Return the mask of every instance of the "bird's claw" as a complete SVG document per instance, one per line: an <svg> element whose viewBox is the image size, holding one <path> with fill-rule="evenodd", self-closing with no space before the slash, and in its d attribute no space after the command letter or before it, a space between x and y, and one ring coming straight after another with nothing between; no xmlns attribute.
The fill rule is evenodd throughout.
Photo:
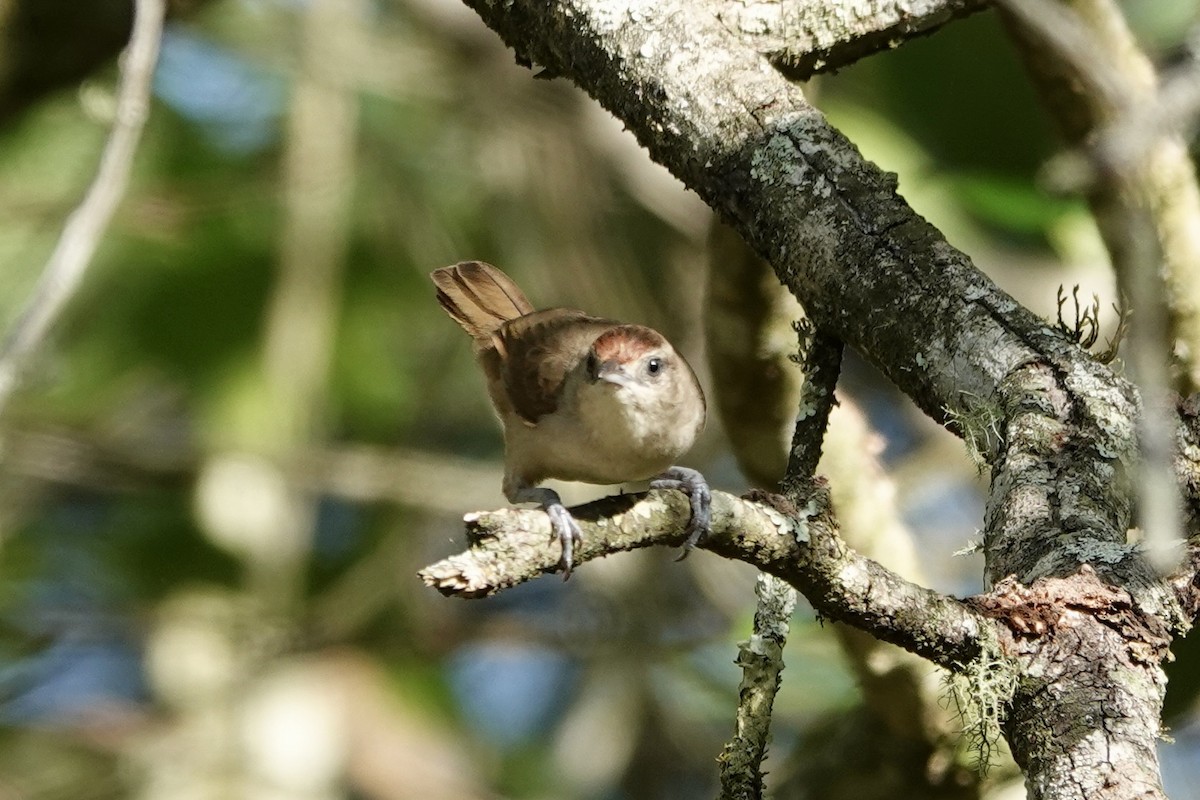
<svg viewBox="0 0 1200 800"><path fill-rule="evenodd" d="M556 539L561 545L562 553L559 561L559 565L563 572L564 581L570 577L573 564L574 549L582 544L583 539L581 530L577 522L562 503L550 503L543 508L549 517L552 530L552 539Z"/></svg>
<svg viewBox="0 0 1200 800"><path fill-rule="evenodd" d="M691 517L686 529L688 535L677 561L682 561L709 531L711 524L711 492L706 480L699 471L685 467L673 466L649 484L652 489L673 489L681 491L688 496L691 508Z"/></svg>

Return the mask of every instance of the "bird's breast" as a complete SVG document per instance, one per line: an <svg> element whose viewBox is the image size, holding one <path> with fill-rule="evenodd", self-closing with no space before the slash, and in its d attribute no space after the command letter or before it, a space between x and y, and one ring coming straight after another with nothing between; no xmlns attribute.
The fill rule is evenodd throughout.
<svg viewBox="0 0 1200 800"><path fill-rule="evenodd" d="M579 443L580 471L593 473L591 477L579 478L593 482L614 483L647 479L664 471L682 454L690 448L703 424L702 411L699 419L681 417L679 405L669 396L647 397L633 389L598 383L581 387L576 405L580 432L585 432Z"/></svg>
<svg viewBox="0 0 1200 800"><path fill-rule="evenodd" d="M704 402L691 402L671 392L650 392L602 381L572 381L556 410L529 424L513 414L504 415L507 464L509 471L532 483L548 478L602 484L618 484L648 479L665 471L693 444L704 424Z"/></svg>

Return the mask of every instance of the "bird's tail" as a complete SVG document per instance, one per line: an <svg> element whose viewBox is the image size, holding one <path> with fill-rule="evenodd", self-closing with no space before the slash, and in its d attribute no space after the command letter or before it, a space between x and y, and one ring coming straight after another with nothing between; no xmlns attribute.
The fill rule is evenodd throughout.
<svg viewBox="0 0 1200 800"><path fill-rule="evenodd" d="M534 312L534 308L524 294L508 276L496 267L480 261L467 261L433 271L430 276L437 288L437 299L447 314L476 340L488 340L503 322Z"/></svg>

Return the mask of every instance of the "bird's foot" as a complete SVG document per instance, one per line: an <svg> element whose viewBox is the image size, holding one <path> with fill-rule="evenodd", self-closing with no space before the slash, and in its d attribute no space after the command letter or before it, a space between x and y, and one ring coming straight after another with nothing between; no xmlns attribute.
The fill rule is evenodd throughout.
<svg viewBox="0 0 1200 800"><path fill-rule="evenodd" d="M558 493L547 487L531 486L523 481L512 476L505 476L505 494L512 503L538 503L549 517L552 531L552 541L557 540L563 550L558 564L563 571L564 581L570 577L573 564L574 549L582 544L582 532L578 523L563 504Z"/></svg>
<svg viewBox="0 0 1200 800"><path fill-rule="evenodd" d="M549 517L552 530L552 538L557 539L561 545L562 553L559 561L559 565L563 572L564 581L570 577L573 564L574 549L582 544L582 532L577 522L561 502L552 502L545 505L544 509Z"/></svg>
<svg viewBox="0 0 1200 800"><path fill-rule="evenodd" d="M711 492L705 479L699 471L685 467L673 466L649 484L652 489L673 489L681 491L689 497L691 509L691 516L686 531L688 535L681 554L676 560L683 560L708 532L711 524Z"/></svg>

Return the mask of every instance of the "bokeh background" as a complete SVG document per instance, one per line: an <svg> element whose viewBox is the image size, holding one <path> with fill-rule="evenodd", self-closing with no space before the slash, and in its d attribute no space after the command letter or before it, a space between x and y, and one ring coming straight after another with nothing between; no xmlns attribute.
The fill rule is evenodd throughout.
<svg viewBox="0 0 1200 800"><path fill-rule="evenodd" d="M481 602L446 600L415 579L420 566L463 548L462 513L501 506L501 440L464 336L434 303L428 271L465 258L486 259L512 273L538 305L566 305L658 327L681 346L709 386L702 318L712 221L706 207L645 156L618 122L563 80L535 80L466 7L452 0L194 0L173 5L132 185L83 286L0 426L0 798L686 798L715 794L716 755L731 732L739 671L732 661L753 615L753 570L700 552L678 564L667 551L632 553L583 566L567 584L549 577ZM901 192L1015 297L1052 320L1060 284L1100 296L1107 326L1114 295L1103 249L1083 204L1045 191L1037 176L1058 145L996 20L984 13L813 83L816 101L871 159L899 175ZM93 173L113 117L117 44L128 30L128 4L99 0L86 13L58 0L0 2L0 323L8 330ZM981 589L979 556L953 556L976 536L986 485L956 439L920 417L906 400L851 356L841 386L866 414L924 570L935 587L964 595ZM796 614L774 726L770 780L785 787L799 759L858 705L858 687L832 634L803 603ZM1170 62L1196 18L1195 2L1128 2L1134 25L1160 64ZM1200 797L1199 733L1183 700L1172 706L1176 741L1162 750L1174 798ZM716 419L688 461L727 492L747 489ZM572 502L595 496L595 489L570 487Z"/></svg>

